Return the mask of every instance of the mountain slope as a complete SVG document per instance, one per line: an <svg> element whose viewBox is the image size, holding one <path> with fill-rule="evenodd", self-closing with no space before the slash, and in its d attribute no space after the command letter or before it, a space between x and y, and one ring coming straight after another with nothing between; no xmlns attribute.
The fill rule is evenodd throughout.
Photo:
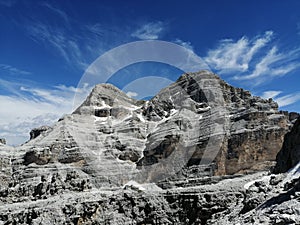
<svg viewBox="0 0 300 225"><path fill-rule="evenodd" d="M281 147L285 134L290 130L291 124L287 114L279 111L277 104L270 99L266 100L251 95L248 91L230 86L214 74L207 71L182 75L174 84L160 91L155 97L148 101L139 101L132 99L111 84L98 84L83 103L73 114L64 116L54 126L34 130L30 141L16 148L0 145L1 170L0 175L1 182L0 197L0 222L23 224L102 224L105 220L109 224L142 224L146 223L183 224L204 224L242 201L245 184L262 176L262 172L244 177L240 174L269 169Z"/></svg>

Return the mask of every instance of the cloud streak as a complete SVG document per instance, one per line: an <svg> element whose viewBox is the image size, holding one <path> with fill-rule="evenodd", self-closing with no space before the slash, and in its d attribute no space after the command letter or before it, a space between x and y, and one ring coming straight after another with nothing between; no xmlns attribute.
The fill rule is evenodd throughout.
<svg viewBox="0 0 300 225"><path fill-rule="evenodd" d="M159 39L162 35L164 31L165 27L165 25L163 22L159 21L157 22L153 22L147 23L143 25L139 28L133 32L131 36L142 40L152 40Z"/></svg>
<svg viewBox="0 0 300 225"><path fill-rule="evenodd" d="M69 18L67 14L62 10L46 2L42 2L41 5L47 8L51 11L57 15L58 15L65 20L65 22L69 23Z"/></svg>
<svg viewBox="0 0 300 225"><path fill-rule="evenodd" d="M262 93L261 97L265 99L267 99L271 98L278 103L279 107L284 107L295 103L299 101L300 99L300 93L298 92L281 96L280 95L284 92L280 91L275 91L271 90L273 91L266 91Z"/></svg>
<svg viewBox="0 0 300 225"><path fill-rule="evenodd" d="M184 41L182 40L177 38L175 41L175 43L180 45L194 52L194 48L191 43L192 42Z"/></svg>
<svg viewBox="0 0 300 225"><path fill-rule="evenodd" d="M234 40L230 39L222 40L219 44L216 49L209 50L207 55L204 59L208 64L222 73L243 72L248 70L250 62L255 54L264 47L265 47L268 42L270 42L273 35L273 31L267 31L264 35L255 37L254 39L250 40L246 37L242 37L242 38L235 42Z"/></svg>
<svg viewBox="0 0 300 225"><path fill-rule="evenodd" d="M29 75L32 73L24 70L22 70L17 68L10 65L4 64L0 64L0 71L2 71L6 73L8 73L12 75Z"/></svg>
<svg viewBox="0 0 300 225"><path fill-rule="evenodd" d="M266 81L276 77L283 76L299 68L299 63L300 49L295 49L284 52L280 52L277 46L273 44L274 35L273 31L268 31L261 35L257 36L254 38L250 39L245 36L236 41L230 39L222 40L216 48L208 51L208 55L204 58L207 63L221 74L227 75L231 75L234 80L251 80L253 85L258 85Z"/></svg>
<svg viewBox="0 0 300 225"><path fill-rule="evenodd" d="M50 52L59 56L62 57L69 67L79 69L84 71L93 60L100 55L120 41L120 43L127 39L132 38L127 28L117 28L112 25L101 25L100 23L88 24L83 24L69 16L60 9L54 7L47 3L44 3L43 5L64 19L59 25L55 24L51 24L46 21L43 21L36 18L29 19L24 17L25 25L21 22L20 24L29 38L38 44L43 46ZM122 38L118 33L123 33ZM112 41L107 44L107 39Z"/></svg>
<svg viewBox="0 0 300 225"><path fill-rule="evenodd" d="M8 81L5 81L5 85L11 94L9 95L0 95L1 108L0 113L0 136L7 138L9 144L13 144L15 145L20 144L27 140L29 132L32 128L44 125L50 125L66 113L70 113L74 107L73 102L74 95L78 91L87 95L90 91L90 86L79 90L72 86L59 85L51 88L32 88L32 84L27 85L23 83L22 84Z"/></svg>
<svg viewBox="0 0 300 225"><path fill-rule="evenodd" d="M263 93L261 97L265 99L274 98L283 92L281 91L267 91L263 92Z"/></svg>
<svg viewBox="0 0 300 225"><path fill-rule="evenodd" d="M25 28L30 37L34 41L39 44L41 43L49 49L53 49L63 57L65 61L71 65L76 66L82 66L86 65L83 59L81 50L77 43L79 42L71 38L67 35L65 30L55 27L36 21L32 24L26 26Z"/></svg>
<svg viewBox="0 0 300 225"><path fill-rule="evenodd" d="M274 99L278 104L281 107L287 106L295 103L299 101L300 99L300 93L292 93L294 94L290 94L280 97Z"/></svg>
<svg viewBox="0 0 300 225"><path fill-rule="evenodd" d="M256 79L256 83L259 84L266 80L269 76L269 78L275 77L282 76L298 68L299 64L294 61L297 55L298 57L299 53L299 50L292 51L284 53L278 53L278 51L277 47L273 47L255 66L255 69L249 74L238 76L233 77L238 80L245 80Z"/></svg>

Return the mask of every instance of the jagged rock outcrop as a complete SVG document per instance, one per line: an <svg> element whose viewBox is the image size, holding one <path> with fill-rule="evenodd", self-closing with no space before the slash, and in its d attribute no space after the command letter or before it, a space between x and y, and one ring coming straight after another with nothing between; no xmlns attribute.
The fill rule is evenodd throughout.
<svg viewBox="0 0 300 225"><path fill-rule="evenodd" d="M284 136L291 126L287 116L283 113L278 111L278 105L271 99L265 100L251 95L249 91L232 87L212 74L203 72L199 74L187 74L178 79L177 82L164 89L143 108L145 117L151 120L159 121L164 118L170 118L162 124L158 124L157 129L148 136L148 142L144 151L144 158L138 163L146 165L154 163L167 156L180 145L179 137L186 142L185 148L192 147L194 151L188 162L189 165L197 164L203 160L203 155L209 144L209 139L214 139L214 133L222 133L218 136L223 140L214 141L214 145L220 145L216 161L215 174L223 175L227 174L242 173L253 170L259 170L269 166L266 161L274 161L279 149L281 148ZM215 131L216 127L219 127L219 131ZM172 147L167 144L172 142ZM179 113L173 113L179 110Z"/></svg>
<svg viewBox="0 0 300 225"><path fill-rule="evenodd" d="M300 192L300 162L289 173L276 175L274 174L268 175L252 181L244 185L244 187L243 195L242 201L237 201L237 203L232 205L226 210L218 214L214 214L207 224L242 224L246 225L255 224L300 224L300 198L299 200Z"/></svg>
<svg viewBox="0 0 300 225"><path fill-rule="evenodd" d="M4 138L0 138L0 144L6 145L6 139Z"/></svg>
<svg viewBox="0 0 300 225"><path fill-rule="evenodd" d="M289 120L289 115L279 111L276 103L270 99L266 100L251 95L248 91L230 86L215 75L207 71L202 72L185 74L170 86L164 89L149 101L138 101L130 98L117 88L109 84L97 85L81 106L70 115L66 115L50 128L38 128L32 134L31 140L19 147L0 146L0 224L158 224L217 224L220 218L225 218L227 225L235 219L223 216L231 211L238 213L231 216L238 218L240 213L248 215L270 196L274 197L277 189L273 178L274 188L258 183L264 191L260 192L255 188L244 189L244 185L263 176L263 172L244 176L245 173L268 169L282 145L284 135L289 131L292 124Z"/></svg>
<svg viewBox="0 0 300 225"><path fill-rule="evenodd" d="M291 131L285 136L284 141L282 148L279 152L276 159L277 163L274 169L275 174L276 173L282 173L286 172L297 164L300 160L300 120L298 117L298 119L295 123Z"/></svg>
<svg viewBox="0 0 300 225"><path fill-rule="evenodd" d="M293 123L295 123L298 118L299 118L300 114L296 112L290 112L289 115L289 120Z"/></svg>
<svg viewBox="0 0 300 225"><path fill-rule="evenodd" d="M42 127L35 128L30 131L30 140L31 140L37 137L42 134L44 134L48 131L51 131L52 129L51 127L47 126L40 126Z"/></svg>

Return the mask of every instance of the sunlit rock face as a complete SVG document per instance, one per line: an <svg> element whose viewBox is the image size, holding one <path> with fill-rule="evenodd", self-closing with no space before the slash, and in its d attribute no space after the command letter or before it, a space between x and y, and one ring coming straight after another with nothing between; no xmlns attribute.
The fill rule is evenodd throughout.
<svg viewBox="0 0 300 225"><path fill-rule="evenodd" d="M278 105L271 99L265 100L251 95L248 91L231 86L207 70L183 75L173 84L165 88L149 101L136 100L129 97L119 89L109 84L100 84L96 86L80 107L75 110L73 114L64 116L52 127L43 127L33 130L31 140L21 146L14 148L0 144L0 179L1 183L0 198L0 222L38 224L42 222L46 224L105 224L160 224L206 224L215 213L222 212L243 198L243 185L261 174L241 178L239 174L269 169L282 145L284 136L290 129L289 115L278 111ZM212 175L231 175L228 182Z"/></svg>
<svg viewBox="0 0 300 225"><path fill-rule="evenodd" d="M195 165L206 161L215 163L214 173L220 175L249 172L255 170L260 170L268 167L275 158L282 144L284 135L289 129L291 125L287 115L278 111L278 105L270 99L266 100L251 95L249 91L232 87L213 74L203 72L201 73L183 75L177 82L164 89L143 107L144 113L146 120L153 121L160 121L153 132L152 131L148 137L142 160L138 163L142 165L148 165L158 162L161 158L166 158L174 151L179 148L184 148L188 151L193 151L188 154L188 165ZM215 145L213 151L208 151L212 146L210 145Z"/></svg>
<svg viewBox="0 0 300 225"><path fill-rule="evenodd" d="M284 136L291 126L288 116L278 111L278 105L270 99L266 100L253 96L249 92L239 88L235 88L221 80L218 76L206 71L196 73L183 74L176 82L160 91L155 97L148 101L140 101L130 98L119 89L109 84L100 84L95 87L80 107L71 114L60 119L52 128L44 126L31 131L31 140L20 147L11 152L11 164L12 170L22 170L27 180L35 179L35 173L39 168L45 175L52 171L67 167L87 177L91 176L91 180L96 184L101 186L112 185L122 185L131 180L142 182L155 182L187 172L189 167L194 168L198 164L212 175L221 175L243 173L270 168L270 161L274 161L283 141ZM202 176L200 168L195 176Z"/></svg>

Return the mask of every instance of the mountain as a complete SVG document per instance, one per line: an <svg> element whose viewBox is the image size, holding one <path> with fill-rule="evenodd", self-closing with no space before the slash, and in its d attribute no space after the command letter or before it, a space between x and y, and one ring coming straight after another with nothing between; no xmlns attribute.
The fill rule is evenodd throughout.
<svg viewBox="0 0 300 225"><path fill-rule="evenodd" d="M0 146L1 185L0 194L0 223L7 224L217 224L220 218L228 219L223 224L228 224L241 213L245 215L255 208L268 197L267 192L276 193L278 183L284 184L288 182L275 181L279 175L274 175L270 189L263 189L264 196L255 192L259 186L253 180L261 179L265 181L265 176L273 164L282 145L286 133L291 130L292 122L299 115L278 111L278 104L271 99L266 100L252 95L248 91L230 86L216 75L206 71L183 74L176 82L165 88L149 101L137 100L131 98L111 84L98 84L83 103L73 113L62 118L52 127L45 126L31 130L31 140L19 147ZM225 213L233 216L224 218Z"/></svg>

